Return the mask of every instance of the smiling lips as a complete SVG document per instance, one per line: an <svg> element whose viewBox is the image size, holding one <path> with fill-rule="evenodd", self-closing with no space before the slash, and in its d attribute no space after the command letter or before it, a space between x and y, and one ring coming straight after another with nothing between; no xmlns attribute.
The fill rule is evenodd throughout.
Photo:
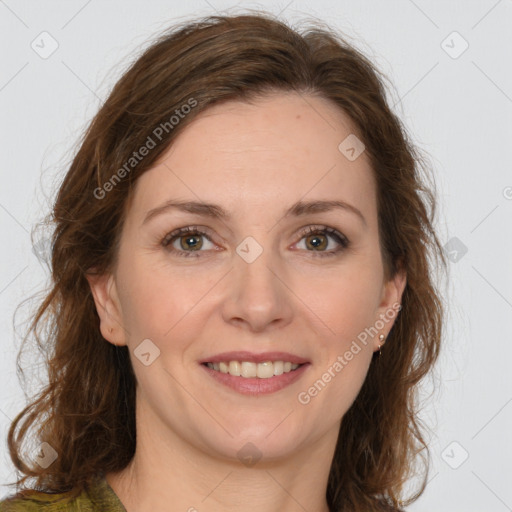
<svg viewBox="0 0 512 512"><path fill-rule="evenodd" d="M284 362L282 375L275 375L266 378L234 376L229 373L223 373L219 370L212 369L206 364L200 365L213 379L224 386L233 390L243 395L249 395L256 396L274 393L283 389L299 379L307 370L311 365L308 363L301 364L294 370L284 372Z"/></svg>
<svg viewBox="0 0 512 512"><path fill-rule="evenodd" d="M246 351L239 351L235 352L227 352L211 356L200 362L209 375L219 382L243 394L255 395L271 393L282 389L298 379L311 364L307 359L290 353L280 352L253 353Z"/></svg>

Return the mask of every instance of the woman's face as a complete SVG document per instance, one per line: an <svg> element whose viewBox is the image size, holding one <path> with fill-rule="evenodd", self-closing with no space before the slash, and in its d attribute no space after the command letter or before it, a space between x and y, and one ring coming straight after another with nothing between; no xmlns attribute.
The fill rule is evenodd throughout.
<svg viewBox="0 0 512 512"><path fill-rule="evenodd" d="M140 177L122 231L118 264L113 274L91 282L104 338L117 345L128 345L136 377L138 429L161 439L179 439L215 457L281 457L305 449L324 439L336 439L341 419L359 393L381 334L389 333L405 283L402 274L386 283L379 243L375 183L367 156L353 137L350 119L325 99L282 92L259 100L253 105L235 101L210 108L185 129L159 163ZM296 360L307 364L287 373L287 363ZM229 364L212 370L205 362L219 362L219 357ZM169 202L190 203L189 207L164 207ZM256 365L258 358L275 363ZM247 354L220 355L241 350Z"/></svg>

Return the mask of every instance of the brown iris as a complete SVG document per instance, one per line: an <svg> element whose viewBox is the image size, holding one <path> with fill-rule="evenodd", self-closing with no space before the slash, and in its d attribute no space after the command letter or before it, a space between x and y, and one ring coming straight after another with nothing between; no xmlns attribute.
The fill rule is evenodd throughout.
<svg viewBox="0 0 512 512"><path fill-rule="evenodd" d="M181 248L185 250L190 249L194 251L201 249L203 243L201 235L192 235L188 234L180 237L180 244ZM184 246L183 240L185 240L185 244L189 244Z"/></svg>
<svg viewBox="0 0 512 512"><path fill-rule="evenodd" d="M306 244L308 247L312 247L314 249L325 249L327 245L327 238L325 235L313 234L314 235L309 235L306 239ZM311 244L307 241L312 238L312 242ZM321 238L325 239L322 243Z"/></svg>

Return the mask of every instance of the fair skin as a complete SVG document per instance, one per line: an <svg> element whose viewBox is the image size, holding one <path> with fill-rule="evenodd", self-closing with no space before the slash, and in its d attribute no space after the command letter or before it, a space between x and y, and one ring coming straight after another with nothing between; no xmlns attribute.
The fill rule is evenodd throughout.
<svg viewBox="0 0 512 512"><path fill-rule="evenodd" d="M342 417L358 395L379 342L378 334L369 338L352 360L305 405L296 398L309 389L365 329L369 328L401 299L406 279L402 273L386 281L379 244L375 182L366 153L350 162L337 147L354 130L349 118L324 98L278 93L250 104L238 102L217 105L197 116L154 167L141 176L123 226L118 263L113 274L89 278L104 337L111 344L128 345L137 381L137 450L131 464L120 472L107 474L107 480L129 512L174 510L208 512L244 510L273 512L328 511L324 492ZM272 394L247 396L216 382L199 363L207 356L233 350L256 352L283 351L305 357L310 363L297 381ZM222 219L171 209L143 223L147 212L171 199L219 204L231 217ZM346 207L285 218L285 210L298 201L337 200L355 207L364 219ZM161 351L150 365L143 365L133 352L147 338ZM250 264L235 250L250 235L264 251ZM187 225L207 229L207 235L181 234L166 248L160 243L168 233ZM304 227L333 228L350 240L346 249L329 233L303 234ZM250 441L262 456L250 467L236 453ZM393 326L390 320L378 332L387 335ZM191 250L190 237L202 247L197 251ZM192 258L179 255L188 250Z"/></svg>

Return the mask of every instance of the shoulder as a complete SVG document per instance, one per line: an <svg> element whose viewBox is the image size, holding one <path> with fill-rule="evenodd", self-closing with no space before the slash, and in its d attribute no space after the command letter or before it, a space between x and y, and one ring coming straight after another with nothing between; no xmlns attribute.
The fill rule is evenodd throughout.
<svg viewBox="0 0 512 512"><path fill-rule="evenodd" d="M70 502L80 500L80 497L73 496L71 492L57 493L47 493L40 491L30 489L21 491L17 493L6 497L0 501L0 512L33 512L43 510L49 512L57 512L69 510Z"/></svg>
<svg viewBox="0 0 512 512"><path fill-rule="evenodd" d="M38 511L51 512L63 512L71 510L79 510L85 512L127 512L119 500L104 478L99 478L80 492L73 489L67 492L57 493L52 493L40 491L32 489L25 489L0 500L0 512L34 512Z"/></svg>

